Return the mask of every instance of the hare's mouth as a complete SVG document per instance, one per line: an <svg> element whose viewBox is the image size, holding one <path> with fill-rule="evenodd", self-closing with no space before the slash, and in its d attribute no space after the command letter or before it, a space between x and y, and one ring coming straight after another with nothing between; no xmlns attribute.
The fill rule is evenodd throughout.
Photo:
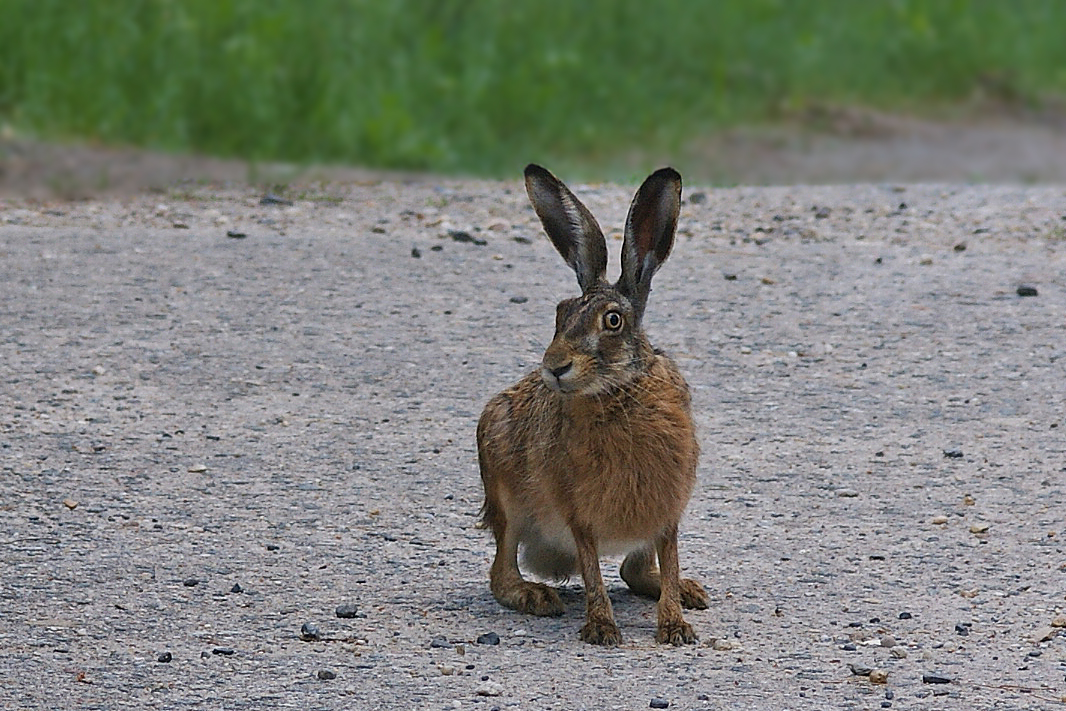
<svg viewBox="0 0 1066 711"><path fill-rule="evenodd" d="M546 366L541 367L541 377L543 382L550 390L564 394L572 394L580 391L582 384L576 370L569 363L564 367L550 368Z"/></svg>

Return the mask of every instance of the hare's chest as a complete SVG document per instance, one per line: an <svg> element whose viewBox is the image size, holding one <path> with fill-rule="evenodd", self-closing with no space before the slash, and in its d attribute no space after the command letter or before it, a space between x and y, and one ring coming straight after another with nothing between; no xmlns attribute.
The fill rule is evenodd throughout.
<svg viewBox="0 0 1066 711"><path fill-rule="evenodd" d="M594 531L601 540L646 540L654 536L666 526L679 520L691 494L695 473L695 444L690 432L680 428L647 432L621 426L601 423L599 428L583 433L575 432L566 457L566 495L573 509L574 518Z"/></svg>

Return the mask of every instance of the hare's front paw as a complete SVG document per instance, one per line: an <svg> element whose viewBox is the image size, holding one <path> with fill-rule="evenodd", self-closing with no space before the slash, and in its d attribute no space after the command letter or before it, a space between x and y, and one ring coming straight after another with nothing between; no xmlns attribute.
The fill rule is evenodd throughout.
<svg viewBox="0 0 1066 711"><path fill-rule="evenodd" d="M613 621L607 620L589 620L582 628L580 632L580 638L585 642L592 644L607 646L616 646L622 644L622 638L619 630L617 626Z"/></svg>
<svg viewBox="0 0 1066 711"><path fill-rule="evenodd" d="M661 623L657 629L656 640L658 643L665 644L669 643L675 646L679 646L683 644L691 644L698 641L698 637L691 626L682 619L666 623Z"/></svg>
<svg viewBox="0 0 1066 711"><path fill-rule="evenodd" d="M708 608L709 600L707 593L700 583L691 579L682 579L680 582L680 590L681 602L684 608L689 609L696 609L700 610Z"/></svg>

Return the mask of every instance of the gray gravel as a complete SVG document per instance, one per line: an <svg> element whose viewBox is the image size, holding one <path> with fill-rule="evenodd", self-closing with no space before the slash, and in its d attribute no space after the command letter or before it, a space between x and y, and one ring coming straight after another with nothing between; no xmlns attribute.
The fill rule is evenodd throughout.
<svg viewBox="0 0 1066 711"><path fill-rule="evenodd" d="M252 190L199 187L120 200L61 203L0 202L0 705L6 708L165 709L645 709L789 708L1060 709L1066 690L1066 529L1066 187L873 186L688 190L674 256L657 277L646 323L654 342L674 354L690 381L705 455L681 539L682 566L712 594L710 610L687 613L702 643L678 649L654 645L654 605L629 595L610 564L604 569L625 645L605 651L578 642L583 599L579 585L566 586L564 618L528 618L497 606L487 588L490 536L474 526L481 499L473 427L485 400L532 368L551 335L554 303L577 292L572 275L543 237L519 183L421 181L333 185L266 206ZM579 186L577 192L600 218L615 248L633 186ZM886 685L852 672L853 667L887 671Z"/></svg>

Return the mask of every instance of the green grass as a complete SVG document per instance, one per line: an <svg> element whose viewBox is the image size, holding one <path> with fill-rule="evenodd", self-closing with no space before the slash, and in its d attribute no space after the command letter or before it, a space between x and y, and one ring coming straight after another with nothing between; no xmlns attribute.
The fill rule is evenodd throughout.
<svg viewBox="0 0 1066 711"><path fill-rule="evenodd" d="M1024 103L1066 94L1066 3L1055 0L882 0L661 0L655 3L632 0L288 0L0 0L0 121L41 137L86 139L262 160L339 163L511 176L528 160L602 166L610 155L638 150L677 151L683 143L717 128L774 120L811 103L856 105L915 112L965 102L981 90L998 99Z"/></svg>

